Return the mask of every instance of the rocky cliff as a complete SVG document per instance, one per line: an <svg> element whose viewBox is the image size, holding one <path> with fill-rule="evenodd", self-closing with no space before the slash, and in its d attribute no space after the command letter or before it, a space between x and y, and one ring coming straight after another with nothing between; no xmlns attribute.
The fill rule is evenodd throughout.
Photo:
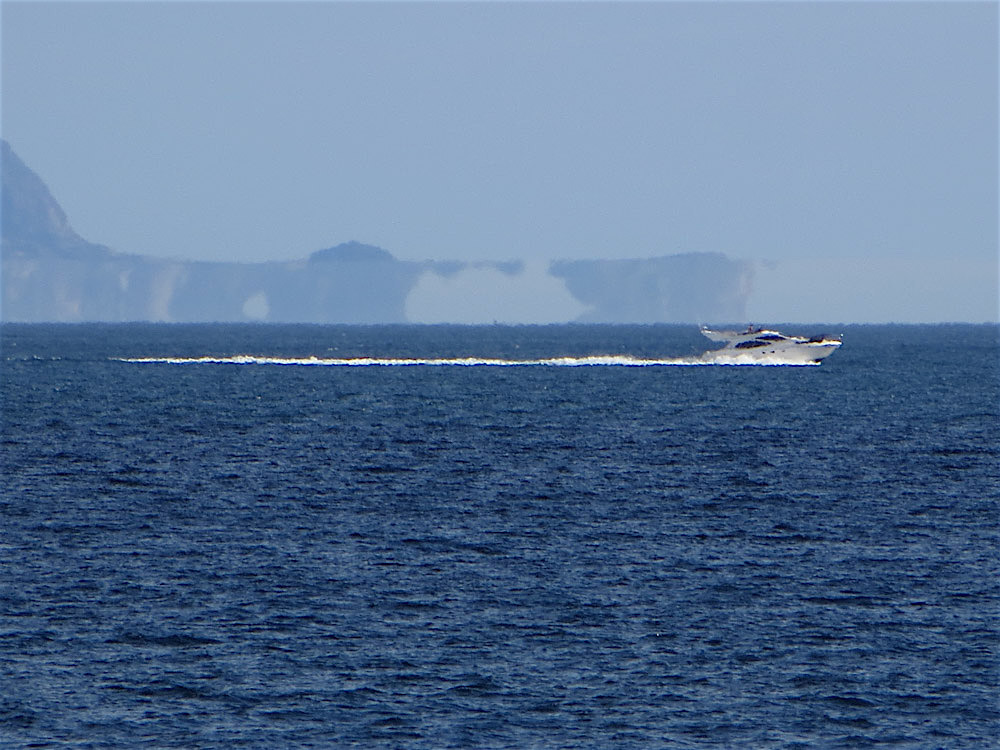
<svg viewBox="0 0 1000 750"><path fill-rule="evenodd" d="M159 259L117 252L77 236L46 184L2 141L2 203L0 248L2 283L1 318L8 322L143 321L209 322L218 321L256 321L328 323L408 323L407 301L416 290L432 288L446 305L450 289L463 290L444 317L459 323L478 319L468 284L502 281L514 304L522 307L525 294L559 285L562 309L546 308L542 323L573 319L590 322L703 322L743 320L749 285L749 266L720 254L689 254L630 260L581 260L556 262L543 271L543 283L527 274L521 262L471 264L459 261L400 261L381 248L354 242L318 251L301 261L264 263L219 263ZM515 316L505 317L502 299L491 319L524 320Z"/></svg>

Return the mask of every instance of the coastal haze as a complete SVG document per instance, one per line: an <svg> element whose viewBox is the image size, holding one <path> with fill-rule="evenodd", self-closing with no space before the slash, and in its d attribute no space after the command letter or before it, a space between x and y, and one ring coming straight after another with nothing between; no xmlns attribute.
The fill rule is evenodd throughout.
<svg viewBox="0 0 1000 750"><path fill-rule="evenodd" d="M4 203L4 320L196 320L476 322L997 321L997 8L995 4L644 3L640 4L14 3L2 5L3 137L62 207L83 254L66 256L66 244L29 251L12 243Z"/></svg>
<svg viewBox="0 0 1000 750"><path fill-rule="evenodd" d="M41 179L2 142L2 284L2 319L15 322L152 321L164 322L247 321L327 323L422 323L643 322L722 321L743 319L751 267L720 254L692 254L646 259L593 261L583 260L541 264L519 262L399 261L387 250L354 241L315 251L306 258L283 262L245 263L172 260L121 253L86 241L73 230L64 212Z"/></svg>

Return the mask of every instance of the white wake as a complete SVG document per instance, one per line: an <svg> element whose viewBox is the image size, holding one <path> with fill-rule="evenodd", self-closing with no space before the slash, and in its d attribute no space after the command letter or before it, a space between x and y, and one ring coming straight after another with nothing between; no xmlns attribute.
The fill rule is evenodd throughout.
<svg viewBox="0 0 1000 750"><path fill-rule="evenodd" d="M419 366L448 367L638 367L677 366L814 366L819 363L784 360L776 355L764 358L710 352L697 357L657 358L639 358L627 355L595 355L579 357L570 356L533 359L513 359L470 357L458 358L392 358L370 357L342 358L296 357L277 357L253 355L235 355L231 356L118 358L118 361L145 364L171 364L186 365L209 364L303 366L342 367L414 367Z"/></svg>

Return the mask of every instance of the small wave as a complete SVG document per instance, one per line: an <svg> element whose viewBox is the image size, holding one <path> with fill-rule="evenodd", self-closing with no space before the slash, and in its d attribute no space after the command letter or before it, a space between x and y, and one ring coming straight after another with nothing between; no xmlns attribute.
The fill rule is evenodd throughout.
<svg viewBox="0 0 1000 750"><path fill-rule="evenodd" d="M428 366L451 367L629 367L687 366L814 366L819 363L783 360L780 356L757 358L711 353L697 357L655 358L639 358L628 355L594 355L578 357L569 356L533 359L515 359L468 357L446 358L396 358L362 357L351 358L281 357L250 355L187 357L161 357L115 358L117 361L142 364L164 364L187 365L210 364L301 366L348 367L407 367Z"/></svg>

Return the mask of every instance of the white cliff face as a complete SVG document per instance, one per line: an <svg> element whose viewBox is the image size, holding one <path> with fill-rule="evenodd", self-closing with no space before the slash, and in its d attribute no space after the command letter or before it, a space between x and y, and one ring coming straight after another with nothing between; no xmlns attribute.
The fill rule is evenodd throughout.
<svg viewBox="0 0 1000 750"><path fill-rule="evenodd" d="M262 291L258 291L247 298L242 307L242 313L248 320L257 321L267 321L270 310L270 305L266 293Z"/></svg>
<svg viewBox="0 0 1000 750"><path fill-rule="evenodd" d="M588 309L568 291L564 282L548 274L548 262L525 263L521 271L511 274L489 266L471 266L454 274L442 275L432 270L425 271L419 278L407 297L405 307L407 319L415 323L517 324L538 323L565 323L576 319Z"/></svg>
<svg viewBox="0 0 1000 750"><path fill-rule="evenodd" d="M171 310L172 302L176 289L185 281L186 271L183 264L177 263L163 263L154 276L150 291L149 301L146 319L158 322L174 322Z"/></svg>

